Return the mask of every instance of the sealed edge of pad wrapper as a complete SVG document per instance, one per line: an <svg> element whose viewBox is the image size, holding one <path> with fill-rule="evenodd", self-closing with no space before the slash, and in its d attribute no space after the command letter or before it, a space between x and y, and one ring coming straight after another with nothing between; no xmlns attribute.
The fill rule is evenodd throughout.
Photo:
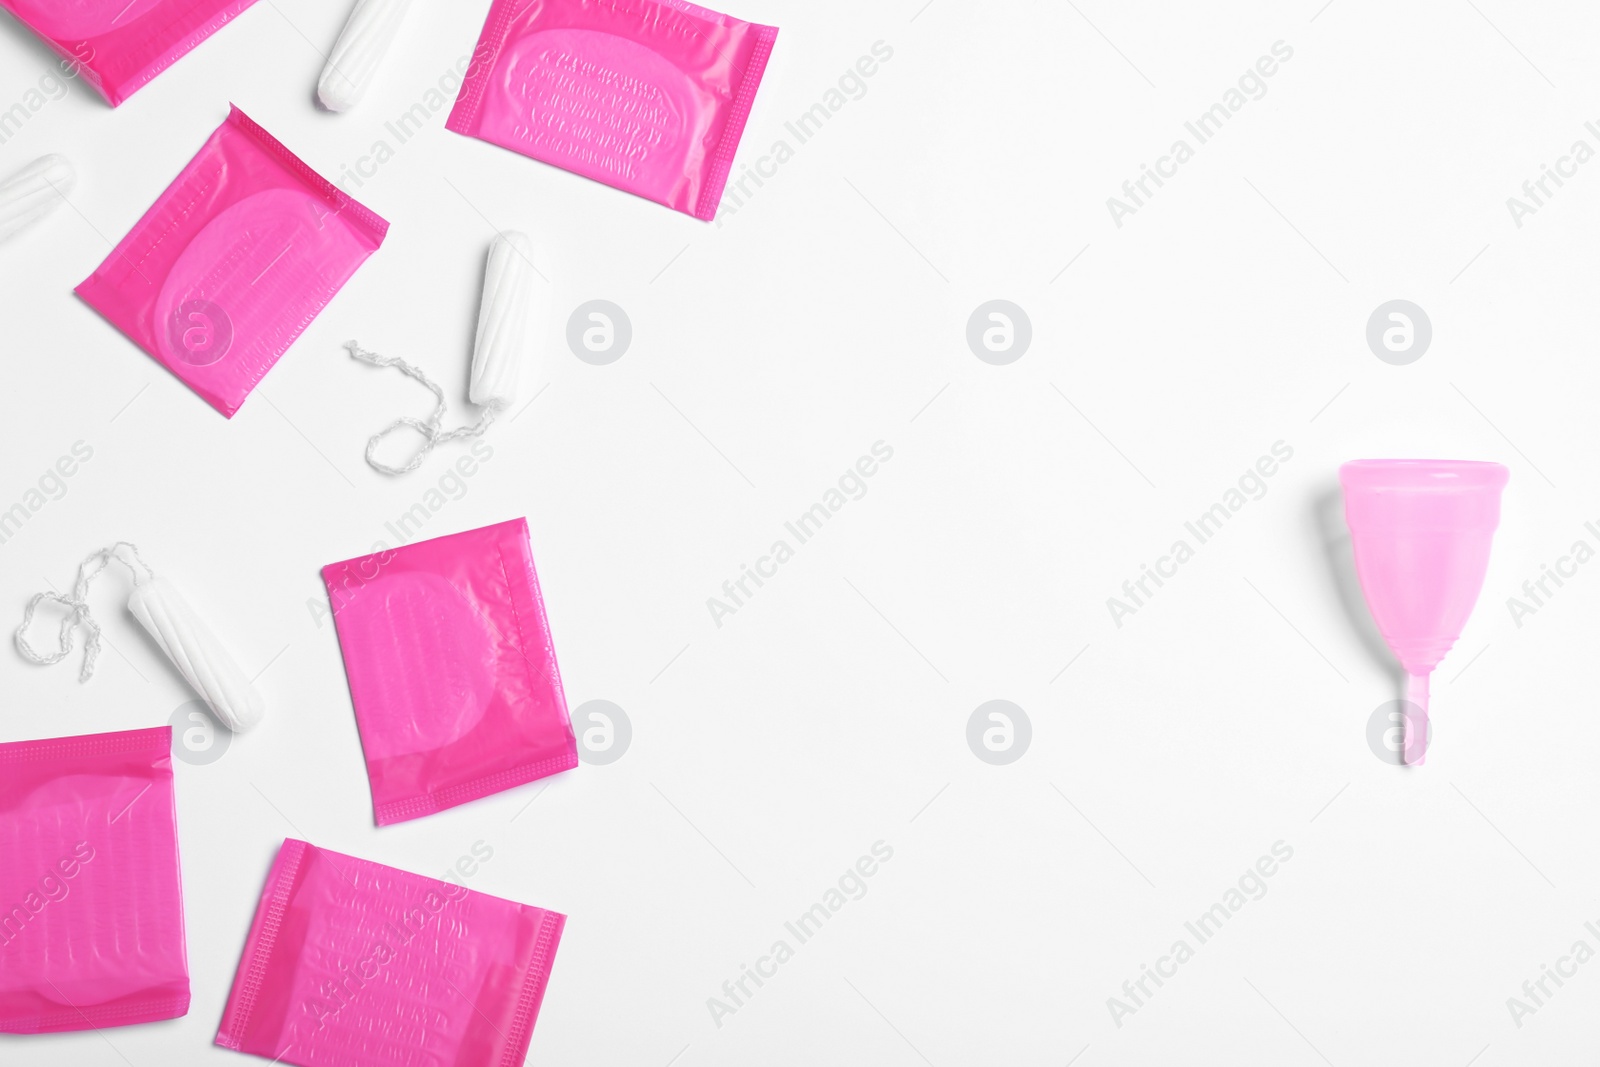
<svg viewBox="0 0 1600 1067"><path fill-rule="evenodd" d="M229 3L212 5L217 9L205 22L157 53L136 72L109 85L96 82L95 87L113 108L118 107L137 91L152 81L252 6L257 0L233 0ZM199 9L206 5L194 5Z"/></svg>
<svg viewBox="0 0 1600 1067"><path fill-rule="evenodd" d="M457 99L446 121L447 130L473 137L484 94L490 77L506 44L510 20L514 12L514 4L496 3L475 47Z"/></svg>
<svg viewBox="0 0 1600 1067"><path fill-rule="evenodd" d="M374 252L388 235L389 223L317 172L274 136L249 117L236 105L230 104L229 123L236 125L258 143L260 147L309 187L321 193L324 198L338 207L341 215L348 214L360 225L371 242Z"/></svg>
<svg viewBox="0 0 1600 1067"><path fill-rule="evenodd" d="M375 805L375 822L380 827L418 818L490 796L576 767L580 761L574 753L550 757L466 782L437 789L416 797Z"/></svg>
<svg viewBox="0 0 1600 1067"><path fill-rule="evenodd" d="M273 953L296 876L308 845L303 841L286 839L272 866L247 938L246 944L215 1040L216 1045L237 1051L241 1049Z"/></svg>
<svg viewBox="0 0 1600 1067"><path fill-rule="evenodd" d="M714 221L732 165L778 33L778 28L751 23L755 33L753 51L737 90L724 127L713 154L695 210L695 217L703 221Z"/></svg>
<svg viewBox="0 0 1600 1067"><path fill-rule="evenodd" d="M506 1037L507 1046L499 1067L521 1067L526 1058L534 1027L547 989L555 955L564 932L567 917L563 914L540 909L539 929L529 966L518 991L516 1011L510 1030Z"/></svg>
<svg viewBox="0 0 1600 1067"><path fill-rule="evenodd" d="M62 758L138 754L150 756L157 761L171 756L171 726L98 734L33 740L0 744L0 764L15 762L31 762Z"/></svg>

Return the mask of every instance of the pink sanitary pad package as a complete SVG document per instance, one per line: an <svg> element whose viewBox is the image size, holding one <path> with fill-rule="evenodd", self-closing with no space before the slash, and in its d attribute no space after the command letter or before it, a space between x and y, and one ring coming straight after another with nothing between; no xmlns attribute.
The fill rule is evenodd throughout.
<svg viewBox="0 0 1600 1067"><path fill-rule="evenodd" d="M300 1067L522 1067L565 921L565 916L288 839L284 842L268 876L216 1038L217 1045Z"/></svg>
<svg viewBox="0 0 1600 1067"><path fill-rule="evenodd" d="M27 1034L99 1029L185 1016L190 1000L177 840L170 726L152 729L0 744L0 1032Z"/></svg>
<svg viewBox="0 0 1600 1067"><path fill-rule="evenodd" d="M10 12L63 57L62 70L83 76L114 108L252 4L256 0L0 0L0 8Z"/></svg>
<svg viewBox="0 0 1600 1067"><path fill-rule="evenodd" d="M231 417L266 373L384 239L389 224L322 178L236 107L188 165L98 269L75 291L103 316L224 415Z"/></svg>
<svg viewBox="0 0 1600 1067"><path fill-rule="evenodd" d="M531 553L526 519L517 519L329 565L322 572L330 597L369 774L378 826L406 821L495 793L577 766L577 752Z"/></svg>
<svg viewBox="0 0 1600 1067"><path fill-rule="evenodd" d="M772 27L748 23L677 0L495 0L447 127L644 197L704 220L714 219L741 136L778 31Z"/></svg>

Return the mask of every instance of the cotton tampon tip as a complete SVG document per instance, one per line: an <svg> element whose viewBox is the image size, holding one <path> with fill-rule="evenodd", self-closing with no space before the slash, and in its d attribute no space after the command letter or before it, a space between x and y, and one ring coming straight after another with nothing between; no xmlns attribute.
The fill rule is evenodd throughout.
<svg viewBox="0 0 1600 1067"><path fill-rule="evenodd" d="M354 106L363 98L396 35L411 0L358 0L329 57L318 84L317 95L322 106L332 112L342 112Z"/></svg>
<svg viewBox="0 0 1600 1067"><path fill-rule="evenodd" d="M504 232L495 239L488 256L468 397L475 404L508 406L514 402L520 370L531 346L536 297L536 276L531 239L519 232Z"/></svg>
<svg viewBox="0 0 1600 1067"><path fill-rule="evenodd" d="M36 159L0 183L0 244L54 211L72 191L75 183L75 171L71 162L61 155L51 154Z"/></svg>
<svg viewBox="0 0 1600 1067"><path fill-rule="evenodd" d="M134 586L127 607L225 727L238 734L257 726L265 714L265 702L230 654L174 586L163 578L152 578Z"/></svg>

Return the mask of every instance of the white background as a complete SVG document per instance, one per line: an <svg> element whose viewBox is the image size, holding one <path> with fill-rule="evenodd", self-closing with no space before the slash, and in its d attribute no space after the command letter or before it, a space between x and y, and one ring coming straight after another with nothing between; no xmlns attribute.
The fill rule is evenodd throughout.
<svg viewBox="0 0 1600 1067"><path fill-rule="evenodd" d="M1599 161L1517 228L1505 203L1600 118L1599 14L1583 5L1472 0L1190 4L743 1L733 14L783 28L739 157L753 162L881 39L894 57L734 215L713 226L445 130L443 111L358 193L393 225L388 240L228 422L71 295L236 103L324 174L337 177L477 39L487 2L420 4L369 99L342 117L316 111L311 91L348 4L265 0L114 111L78 85L0 148L0 172L54 150L81 168L71 206L0 250L6 382L0 404L0 508L12 505L79 439L95 455L0 551L0 600L13 614L97 546L129 539L208 616L268 697L270 718L209 766L176 765L194 1006L178 1021L60 1037L0 1039L6 1065L239 1063L211 1043L268 864L286 834L423 873L441 873L481 839L495 851L469 885L571 915L532 1044L530 1063L679 1064L1575 1064L1592 1062L1600 963L1589 963L1518 1029L1505 1003L1600 920L1593 646L1600 565L1590 565L1518 628L1505 601L1600 518L1593 477ZM352 362L343 340L416 361L443 383L461 420L483 259L496 227L532 234L552 313L516 419L492 430L493 457L425 527L429 537L526 514L570 705L606 698L627 709L635 736L623 759L378 831L334 630L315 619L321 565L362 553L445 472L451 448L402 480L379 477L360 458L368 434L430 400L415 383ZM1435 743L1425 769L1398 770L1368 750L1368 719L1395 694L1391 662L1348 592L1334 471L1344 459L1388 454L1494 459L1512 469L1491 570L1475 618L1434 679ZM126 612L120 575L92 596L111 644L90 684L0 652L0 734L9 740L160 725L192 696ZM1118 629L1104 603L1280 439L1295 457L1147 606ZM1294 57L1139 213L1114 226L1105 202L1281 39ZM705 604L880 439L894 459L738 613L715 626ZM706 1004L880 839L895 858L742 1008L716 1027ZM1115 1025L1106 1003L1280 839L1294 858L1136 1014ZM1412 366L1380 363L1363 338L1368 315L1393 298L1415 300L1433 320L1433 346ZM1032 718L1032 747L1009 767L980 763L965 742L968 716L988 699L1014 700ZM625 308L635 339L618 363L591 367L566 348L566 316L595 297ZM1027 310L1033 345L1008 367L980 362L964 340L968 315L994 297ZM10 19L0 19L0 108L22 98L54 60Z"/></svg>

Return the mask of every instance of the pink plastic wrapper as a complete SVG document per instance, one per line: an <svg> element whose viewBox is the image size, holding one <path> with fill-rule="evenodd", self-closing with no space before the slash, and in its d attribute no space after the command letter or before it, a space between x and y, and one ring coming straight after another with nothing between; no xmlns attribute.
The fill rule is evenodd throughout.
<svg viewBox="0 0 1600 1067"><path fill-rule="evenodd" d="M252 5L256 0L0 0L0 8L8 11L64 58L63 69L74 69L114 107Z"/></svg>
<svg viewBox="0 0 1600 1067"><path fill-rule="evenodd" d="M190 1001L171 761L171 727L0 744L0 1032L29 1034L108 1028L186 1015Z"/></svg>
<svg viewBox="0 0 1600 1067"><path fill-rule="evenodd" d="M576 766L578 757L529 544L527 520L518 519L329 565L322 572L330 597L369 774L378 826L410 820L511 788Z"/></svg>
<svg viewBox="0 0 1600 1067"><path fill-rule="evenodd" d="M382 244L389 224L317 174L235 106L228 118L100 267L75 292L221 413L231 417L259 381L361 265Z"/></svg>
<svg viewBox="0 0 1600 1067"><path fill-rule="evenodd" d="M676 0L495 0L446 128L490 142L706 220L713 220L777 33L774 27L752 24Z"/></svg>
<svg viewBox="0 0 1600 1067"><path fill-rule="evenodd" d="M268 876L216 1039L216 1045L303 1067L522 1067L565 922L565 916L288 839L284 843Z"/></svg>

